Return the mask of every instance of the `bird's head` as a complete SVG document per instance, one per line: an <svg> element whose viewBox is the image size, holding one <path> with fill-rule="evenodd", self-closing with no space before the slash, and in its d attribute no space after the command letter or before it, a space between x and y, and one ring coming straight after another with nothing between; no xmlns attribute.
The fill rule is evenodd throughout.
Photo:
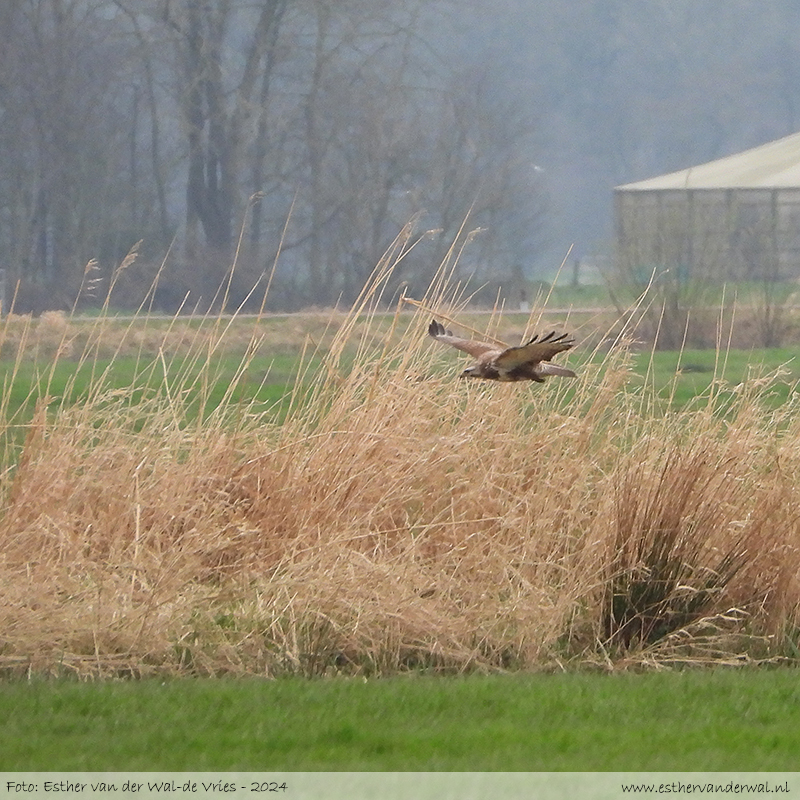
<svg viewBox="0 0 800 800"><path fill-rule="evenodd" d="M480 377L477 366L470 366L461 372L459 378L475 378Z"/></svg>

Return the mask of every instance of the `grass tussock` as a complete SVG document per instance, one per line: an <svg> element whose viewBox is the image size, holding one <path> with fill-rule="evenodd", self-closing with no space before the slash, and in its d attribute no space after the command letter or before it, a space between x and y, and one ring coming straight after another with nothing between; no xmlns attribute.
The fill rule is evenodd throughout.
<svg viewBox="0 0 800 800"><path fill-rule="evenodd" d="M13 418L5 417L0 528L0 666L8 672L73 672L82 676L168 671L198 674L387 674L410 669L482 670L752 661L796 658L800 583L800 427L794 395L777 410L767 410L770 377L755 377L732 392L717 386L684 411L659 412L648 389L630 384L630 358L623 333L601 362L579 348L568 362L581 372L578 381L499 385L456 380L458 355L425 338L430 316L457 317L460 306L448 264L434 277L428 295L417 303L400 301L390 324L376 318L394 264L403 257L409 239L399 238L350 313L337 321L320 371L301 370L280 423L236 392L262 342L255 326L240 367L221 404L207 404L214 352L226 346L226 321L205 316L184 329L179 355L161 346L155 359L143 358L129 390L110 389L99 370L77 404L52 403L44 372L37 410L21 437ZM131 346L118 321L101 317L73 358L89 363L112 339L118 349ZM488 320L486 334L502 335L502 314ZM67 335L69 320L39 320ZM319 355L309 338L306 362Z"/></svg>

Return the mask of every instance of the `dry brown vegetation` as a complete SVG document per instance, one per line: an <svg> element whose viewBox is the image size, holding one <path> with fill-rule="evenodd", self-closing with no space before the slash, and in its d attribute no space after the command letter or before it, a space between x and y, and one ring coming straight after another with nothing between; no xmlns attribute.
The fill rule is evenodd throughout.
<svg viewBox="0 0 800 800"><path fill-rule="evenodd" d="M158 671L199 674L384 674L416 668L443 670L556 668L590 664L614 668L633 664L726 663L794 658L800 586L800 424L794 399L773 412L762 403L769 375L740 385L731 404L717 390L682 412L658 413L646 388L632 388L625 330L601 364L584 363L577 382L550 380L545 386L458 381L455 355L425 337L431 308L448 318L459 311L444 268L419 306L400 302L390 330L374 316L387 277L404 247L402 240L381 265L351 313L340 320L319 375L297 384L290 412L281 424L237 400L235 379L227 402L194 418L185 413L188 381L201 384L208 376L187 370L183 378L152 395L107 390L100 374L83 404L49 408L45 397L19 445L6 427L0 527L0 665L9 673L143 674ZM226 325L208 317L179 357L199 364L225 343ZM75 357L90 358L120 323L100 319ZM503 329L499 314L486 327L493 336ZM162 349L155 366L172 357Z"/></svg>

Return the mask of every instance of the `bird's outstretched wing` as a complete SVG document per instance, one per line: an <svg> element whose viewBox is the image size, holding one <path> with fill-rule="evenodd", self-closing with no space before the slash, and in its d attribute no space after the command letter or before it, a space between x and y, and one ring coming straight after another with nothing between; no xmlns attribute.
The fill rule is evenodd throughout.
<svg viewBox="0 0 800 800"><path fill-rule="evenodd" d="M540 338L536 336L523 345L506 349L495 360L496 366L509 370L527 363L536 363L549 360L557 354L573 347L575 343L574 339L568 339L566 334L557 337L553 331Z"/></svg>
<svg viewBox="0 0 800 800"><path fill-rule="evenodd" d="M434 319L431 323L427 331L432 338L468 353L476 358L490 352L502 353L502 347L495 344L466 339L453 335L451 331L447 330L438 322Z"/></svg>

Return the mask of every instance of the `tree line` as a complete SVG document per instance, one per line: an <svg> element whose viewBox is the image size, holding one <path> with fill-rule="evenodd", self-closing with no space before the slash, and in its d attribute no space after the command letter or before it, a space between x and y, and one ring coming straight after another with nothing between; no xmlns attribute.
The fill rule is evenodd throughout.
<svg viewBox="0 0 800 800"><path fill-rule="evenodd" d="M351 301L398 232L414 217L420 241L404 259L396 279L420 286L464 235L474 240L459 269L481 276L517 272L541 226L545 195L532 159L535 119L513 96L491 64L467 57L457 43L473 4L425 0L9 0L0 9L0 258L21 309L71 305L77 292L100 294L130 246L142 239L138 261L116 277L118 303L136 305L159 273L156 303L166 309L210 301L235 259L229 295L240 303L252 286L274 271L270 302L283 308Z"/></svg>

